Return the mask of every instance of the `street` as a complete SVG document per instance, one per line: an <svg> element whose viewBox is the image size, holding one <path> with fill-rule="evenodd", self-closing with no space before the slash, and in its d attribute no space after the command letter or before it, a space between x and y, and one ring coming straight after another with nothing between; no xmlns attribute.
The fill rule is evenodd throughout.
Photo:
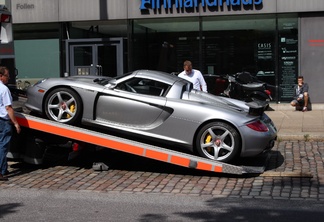
<svg viewBox="0 0 324 222"><path fill-rule="evenodd" d="M226 221L322 221L324 203L320 201L285 200L232 198L212 198L186 195L182 196L153 194L110 193L84 192L52 190L18 189L5 190L0 191L0 220L5 221L115 221Z"/></svg>
<svg viewBox="0 0 324 222"><path fill-rule="evenodd" d="M95 152L88 152L71 161L61 159L56 162L43 166L34 166L16 162L10 162L10 170L9 181L0 183L0 220L49 221L198 221L271 221L304 220L320 221L324 214L324 167L323 163L324 145L323 141L278 141L273 149L269 154L265 172L258 175L245 174L241 175L230 175L199 171L180 167L106 149ZM92 166L93 162L103 162L109 166L109 171L93 171ZM259 161L258 158L245 160L245 164Z"/></svg>

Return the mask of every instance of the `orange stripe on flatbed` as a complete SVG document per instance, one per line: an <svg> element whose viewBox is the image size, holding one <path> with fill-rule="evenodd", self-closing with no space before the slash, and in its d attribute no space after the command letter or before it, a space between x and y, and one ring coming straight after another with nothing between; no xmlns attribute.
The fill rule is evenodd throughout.
<svg viewBox="0 0 324 222"><path fill-rule="evenodd" d="M144 148L139 147L127 144L109 140L91 135L85 134L86 133L77 132L67 129L65 129L61 127L53 126L49 126L45 124L40 123L36 121L28 120L17 117L17 120L21 126L22 126L34 129L41 129L45 132L55 134L61 136L70 138L81 141L87 141L85 142L96 144L96 145L110 148L138 155L142 155L144 150Z"/></svg>
<svg viewBox="0 0 324 222"><path fill-rule="evenodd" d="M197 168L195 169L208 170L206 171L211 171L212 167L212 165L211 164L207 164L202 162L198 162L197 164Z"/></svg>
<svg viewBox="0 0 324 222"><path fill-rule="evenodd" d="M188 158L185 158L172 155L171 158L170 164L171 163L182 166L187 167L189 167L190 161Z"/></svg>
<svg viewBox="0 0 324 222"><path fill-rule="evenodd" d="M199 162L198 162L196 170L197 169L208 171L214 171L212 169L213 167L213 165L207 163ZM222 172L222 167L220 166L214 166L215 167L214 172Z"/></svg>
<svg viewBox="0 0 324 222"><path fill-rule="evenodd" d="M166 162L168 161L168 156L170 155L156 151L150 150L146 150L146 155L144 156L152 159L163 161Z"/></svg>
<svg viewBox="0 0 324 222"><path fill-rule="evenodd" d="M223 168L220 166L215 166L214 172L223 172Z"/></svg>

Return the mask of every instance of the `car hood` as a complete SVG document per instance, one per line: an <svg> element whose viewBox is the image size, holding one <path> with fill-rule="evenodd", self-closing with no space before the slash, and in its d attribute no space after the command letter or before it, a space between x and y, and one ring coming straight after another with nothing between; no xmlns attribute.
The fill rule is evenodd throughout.
<svg viewBox="0 0 324 222"><path fill-rule="evenodd" d="M90 86L95 87L98 85L104 86L109 83L109 82L112 78L111 77L99 76L69 76L71 77L51 78L46 78L39 81L32 86L34 87L36 86L46 90L56 85L63 85L78 86L82 87L83 86ZM27 90L27 94L28 96L28 91L33 87L29 87Z"/></svg>
<svg viewBox="0 0 324 222"><path fill-rule="evenodd" d="M112 79L111 77L101 76L93 76L89 75L91 76L75 76L67 77L64 79L71 81L85 82L90 83L95 83L100 84L101 82L108 83L106 82Z"/></svg>

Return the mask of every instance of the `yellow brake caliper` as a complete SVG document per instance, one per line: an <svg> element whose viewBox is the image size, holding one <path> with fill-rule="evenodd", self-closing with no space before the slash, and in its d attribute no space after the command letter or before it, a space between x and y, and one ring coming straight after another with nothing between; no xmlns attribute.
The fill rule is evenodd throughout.
<svg viewBox="0 0 324 222"><path fill-rule="evenodd" d="M209 133L205 140L205 144L210 143L212 139L212 137ZM212 148L211 147L207 147L207 152L209 152L209 154L212 150Z"/></svg>
<svg viewBox="0 0 324 222"><path fill-rule="evenodd" d="M75 105L71 104L73 105L70 105L69 109L73 114L75 111ZM70 114L67 114L67 118L71 118Z"/></svg>

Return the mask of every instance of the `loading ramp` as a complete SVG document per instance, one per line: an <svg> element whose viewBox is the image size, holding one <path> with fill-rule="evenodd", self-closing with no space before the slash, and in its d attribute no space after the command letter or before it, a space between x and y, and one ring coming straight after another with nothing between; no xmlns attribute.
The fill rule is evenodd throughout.
<svg viewBox="0 0 324 222"><path fill-rule="evenodd" d="M19 124L23 127L59 136L68 138L73 140L80 141L91 144L128 153L176 165L188 168L212 172L221 173L241 175L247 173L259 174L264 172L264 167L252 167L238 166L208 159L156 146L107 134L83 128L56 122L38 117L23 113L15 112L15 115Z"/></svg>

